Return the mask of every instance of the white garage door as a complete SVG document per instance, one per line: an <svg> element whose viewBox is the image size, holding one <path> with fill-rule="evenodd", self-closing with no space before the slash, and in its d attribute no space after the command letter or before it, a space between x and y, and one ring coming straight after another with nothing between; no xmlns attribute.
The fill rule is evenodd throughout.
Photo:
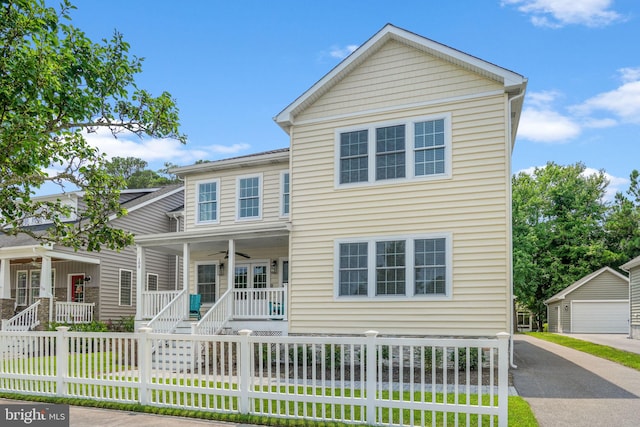
<svg viewBox="0 0 640 427"><path fill-rule="evenodd" d="M586 301L572 302L572 333L628 333L629 329L628 323L629 315L629 305L628 301L602 301L596 302Z"/></svg>

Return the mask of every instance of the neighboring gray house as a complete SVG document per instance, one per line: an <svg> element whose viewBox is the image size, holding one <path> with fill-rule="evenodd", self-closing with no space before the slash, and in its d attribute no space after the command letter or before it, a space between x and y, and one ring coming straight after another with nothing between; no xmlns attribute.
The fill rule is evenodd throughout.
<svg viewBox="0 0 640 427"><path fill-rule="evenodd" d="M23 235L14 236L0 235L0 297L3 323L18 313L40 310L40 324L47 321L87 322L93 320L119 319L126 316L134 316L136 309L136 247L129 247L120 251L104 250L99 252L75 251L71 248L51 244L43 245L29 236ZM178 231L182 229L181 213L184 202L183 185L175 185L156 189L125 190L121 192L121 205L129 213L121 218L112 217L111 226L139 234ZM177 285L177 262L175 256L150 251L147 255L146 287L151 290L174 291ZM75 208L83 208L82 192L72 192L59 195L42 197L64 198L65 202ZM44 302L50 302L50 296L54 296L52 304L36 304L41 298L45 298ZM46 228L48 224L38 224L34 228ZM28 329L25 324L16 329ZM51 280L45 279L49 271Z"/></svg>
<svg viewBox="0 0 640 427"><path fill-rule="evenodd" d="M629 272L629 280L630 288L629 286L630 309L630 337L636 339L640 339L640 256L633 259L627 263L621 266L622 269Z"/></svg>
<svg viewBox="0 0 640 427"><path fill-rule="evenodd" d="M605 267L582 278L544 302L547 306L548 332L573 333L629 333L629 278L608 267Z"/></svg>

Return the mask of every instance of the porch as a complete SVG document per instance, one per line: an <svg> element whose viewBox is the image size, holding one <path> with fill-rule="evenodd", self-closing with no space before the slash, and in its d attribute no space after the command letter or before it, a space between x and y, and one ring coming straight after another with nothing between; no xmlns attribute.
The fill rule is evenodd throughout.
<svg viewBox="0 0 640 427"><path fill-rule="evenodd" d="M214 304L207 308L203 308L198 305L194 306L192 297L196 294L188 294L184 291L146 291L142 293L142 309L144 318L137 326L144 325L159 333L175 333L183 324L188 323L188 333L214 335L253 326L254 330L275 333L279 335L286 335L287 328L285 303L287 299L287 288L285 284L279 287L254 289L244 288L236 288L228 290Z"/></svg>

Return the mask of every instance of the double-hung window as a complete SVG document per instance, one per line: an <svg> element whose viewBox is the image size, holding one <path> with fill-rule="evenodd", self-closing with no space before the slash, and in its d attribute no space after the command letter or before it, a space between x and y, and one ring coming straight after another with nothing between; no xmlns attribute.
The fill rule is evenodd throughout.
<svg viewBox="0 0 640 427"><path fill-rule="evenodd" d="M336 242L336 297L379 298L387 297L426 298L451 298L451 238L449 233L443 234L402 236L396 236L365 239L341 239Z"/></svg>
<svg viewBox="0 0 640 427"><path fill-rule="evenodd" d="M218 222L219 214L219 180L201 182L197 183L197 195L198 199L197 208L197 223L205 223Z"/></svg>
<svg viewBox="0 0 640 427"><path fill-rule="evenodd" d="M256 176L239 177L237 181L237 219L261 219L261 213L262 179L261 175L254 175Z"/></svg>
<svg viewBox="0 0 640 427"><path fill-rule="evenodd" d="M451 174L451 136L450 113L445 115L411 118L400 122L365 125L359 128L339 129L336 133L337 147L336 182L337 186L405 180L431 178L448 178Z"/></svg>
<svg viewBox="0 0 640 427"><path fill-rule="evenodd" d="M197 264L197 291L201 296L201 301L204 303L215 303L217 270L217 265L208 263L206 264Z"/></svg>

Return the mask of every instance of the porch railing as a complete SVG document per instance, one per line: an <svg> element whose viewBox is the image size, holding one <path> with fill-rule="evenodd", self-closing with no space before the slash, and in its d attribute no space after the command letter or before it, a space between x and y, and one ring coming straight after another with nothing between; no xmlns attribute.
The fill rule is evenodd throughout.
<svg viewBox="0 0 640 427"><path fill-rule="evenodd" d="M163 333L169 333L173 332L180 322L187 318L188 293L184 290L182 290L155 316L147 323L147 327L152 328L154 332Z"/></svg>
<svg viewBox="0 0 640 427"><path fill-rule="evenodd" d="M94 316L95 303L65 302L55 302L55 322L60 323L92 323Z"/></svg>
<svg viewBox="0 0 640 427"><path fill-rule="evenodd" d="M176 290L177 291L146 291L142 293L142 310L141 317L144 319L150 319L154 317L176 297L181 292Z"/></svg>
<svg viewBox="0 0 640 427"><path fill-rule="evenodd" d="M37 299L37 301L21 312L9 319L2 320L2 331L28 331L34 328L40 324L38 317L38 308L41 301Z"/></svg>
<svg viewBox="0 0 640 427"><path fill-rule="evenodd" d="M280 288L239 289L233 289L234 304L233 319L285 319L286 288L282 287Z"/></svg>
<svg viewBox="0 0 640 427"><path fill-rule="evenodd" d="M219 333L227 322L231 319L233 312L233 290L229 290L224 294L223 294L213 306L207 312L202 318L194 327L192 331L194 334L211 335L215 335Z"/></svg>

